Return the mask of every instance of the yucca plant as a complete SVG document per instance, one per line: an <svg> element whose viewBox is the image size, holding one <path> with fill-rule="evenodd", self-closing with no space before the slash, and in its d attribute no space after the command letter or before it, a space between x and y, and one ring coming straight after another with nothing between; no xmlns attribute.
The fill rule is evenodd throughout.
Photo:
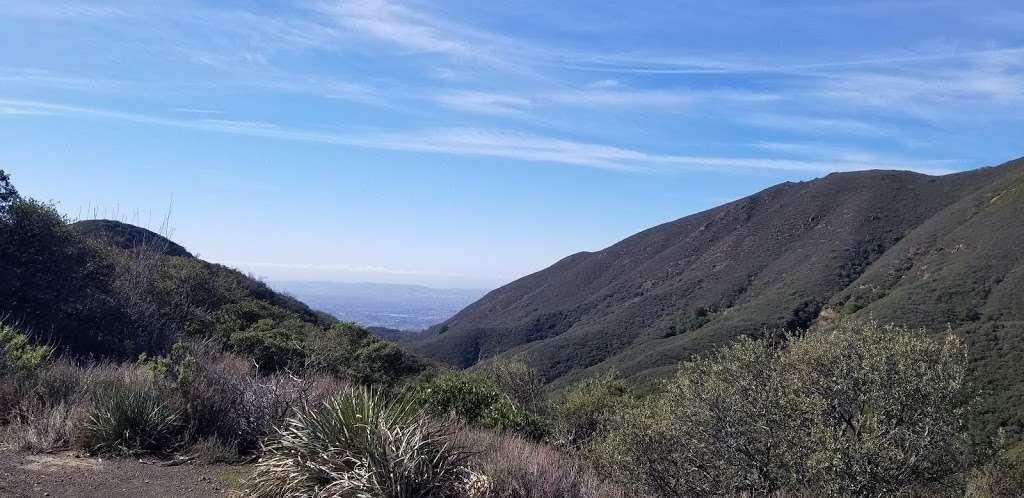
<svg viewBox="0 0 1024 498"><path fill-rule="evenodd" d="M85 423L81 434L85 448L92 453L138 454L149 453L168 453L178 444L181 426L178 413L164 398L151 378L145 376L137 378L129 373L124 373L97 386L91 396L92 410Z"/></svg>
<svg viewBox="0 0 1024 498"><path fill-rule="evenodd" d="M265 446L264 453L247 493L250 497L291 497L416 498L457 496L466 477L465 462L467 454L451 442L447 426L427 416L406 397L400 396L389 399L382 392L364 388L328 400L318 405L300 408Z"/></svg>

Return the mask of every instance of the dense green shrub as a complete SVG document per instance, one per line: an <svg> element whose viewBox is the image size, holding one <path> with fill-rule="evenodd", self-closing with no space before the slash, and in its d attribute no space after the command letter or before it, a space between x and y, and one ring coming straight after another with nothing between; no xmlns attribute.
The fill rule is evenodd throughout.
<svg viewBox="0 0 1024 498"><path fill-rule="evenodd" d="M554 415L556 422L556 442L564 449L579 450L587 446L595 436L605 427L611 414L622 407L626 401L626 386L617 371L610 371L595 377L589 377L571 387L554 406Z"/></svg>
<svg viewBox="0 0 1024 498"><path fill-rule="evenodd" d="M0 323L0 373L9 372L16 372L23 373L37 371L49 359L53 352L52 348L47 346L30 344L28 336L20 333L8 325Z"/></svg>
<svg viewBox="0 0 1024 498"><path fill-rule="evenodd" d="M827 496L873 496L903 493L925 483L938 484L966 468L965 418L969 400L965 383L966 359L964 342L951 336L939 342L917 332L870 323L842 322L832 328L793 338L784 349L763 341L743 340L707 358L686 362L665 391L615 416L610 433L599 441L598 450L606 469L641 490L667 496L793 493L808 491Z"/></svg>
<svg viewBox="0 0 1024 498"><path fill-rule="evenodd" d="M544 419L518 405L507 395L490 382L477 376L463 372L450 371L440 374L417 390L417 397L420 403L436 416L441 417L452 415L467 423L505 431L515 432L537 440L545 438L550 433L550 427Z"/></svg>
<svg viewBox="0 0 1024 498"><path fill-rule="evenodd" d="M666 337L673 336L689 332L696 331L711 321L714 315L714 311L702 306L687 311L676 318L674 322L670 324Z"/></svg>
<svg viewBox="0 0 1024 498"><path fill-rule="evenodd" d="M0 314L18 324L41 342L51 342L74 351L97 354L120 354L126 350L126 321L121 309L113 298L114 265L101 246L79 235L50 204L19 198L0 206L0 283Z"/></svg>
<svg viewBox="0 0 1024 498"><path fill-rule="evenodd" d="M306 355L303 345L304 338L316 327L296 319L290 319L280 322L266 318L258 321L246 329L232 334L230 338L230 345L236 351L252 358L262 371L273 372L284 370L297 371L304 367Z"/></svg>
<svg viewBox="0 0 1024 498"><path fill-rule="evenodd" d="M967 381L967 349L963 340L950 334L942 338L932 338L919 331L869 322L843 321L835 326L794 341L783 354L783 364L795 386L798 409L810 409L812 444L817 446L809 471L819 482L832 484L823 488L832 493L892 494L905 491L918 483L938 483L958 473L970 463L964 460L969 444L966 422L973 401Z"/></svg>
<svg viewBox="0 0 1024 498"><path fill-rule="evenodd" d="M248 300L238 303L227 304L219 309L214 316L214 326L218 335L229 340L233 334L245 330L262 321L273 323L283 322L295 318L294 315L283 309L265 302L253 300Z"/></svg>
<svg viewBox="0 0 1024 498"><path fill-rule="evenodd" d="M329 329L311 334L306 338L305 347L307 354L307 367L315 371L333 374L361 384L392 386L400 380L420 373L426 366L423 362L408 353L399 345L381 340L370 333L366 328L353 324L344 322L333 325Z"/></svg>
<svg viewBox="0 0 1024 498"><path fill-rule="evenodd" d="M399 397L389 399L379 391L361 389L351 394L333 398L319 405L300 409L267 445L247 492L248 496L274 498L285 496L368 496L390 498L440 497L459 496L465 476L465 452L450 441L448 428L428 417L409 400Z"/></svg>

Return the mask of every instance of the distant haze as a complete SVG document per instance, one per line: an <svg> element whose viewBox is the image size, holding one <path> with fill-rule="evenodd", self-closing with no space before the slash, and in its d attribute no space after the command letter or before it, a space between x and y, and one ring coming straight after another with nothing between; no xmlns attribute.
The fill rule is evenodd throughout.
<svg viewBox="0 0 1024 498"><path fill-rule="evenodd" d="M368 326L386 327L400 330L417 331L442 322L484 295L488 289L438 289L424 286L393 284L302 281L275 281L270 284L277 290L291 294L314 308L328 313L342 320L355 322Z"/></svg>

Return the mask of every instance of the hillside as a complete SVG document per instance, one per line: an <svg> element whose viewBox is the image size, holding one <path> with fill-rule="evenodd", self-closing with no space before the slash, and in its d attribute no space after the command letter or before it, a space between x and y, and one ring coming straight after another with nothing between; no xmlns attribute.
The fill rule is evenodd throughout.
<svg viewBox="0 0 1024 498"><path fill-rule="evenodd" d="M968 336L983 378L1024 387L1020 355L1024 353L1024 252L1024 160L939 178L909 172L873 171L833 174L812 181L781 184L745 198L641 232L603 250L573 254L546 269L499 288L440 325L414 347L418 352L463 367L502 352L523 353L551 382L561 383L597 369L617 368L637 383L671 370L679 360L723 344L742 334L759 334L766 328L806 329L822 317L851 314L943 330L948 323ZM1015 404L1024 405L1019 386L1011 395Z"/></svg>
<svg viewBox="0 0 1024 498"><path fill-rule="evenodd" d="M79 221L73 224L76 229L87 236L95 238L108 245L126 250L142 248L167 256L192 258L194 256L180 245L161 235L144 228L113 220L94 219Z"/></svg>
<svg viewBox="0 0 1024 498"><path fill-rule="evenodd" d="M387 383L420 371L426 365L395 345L380 340L363 327L339 321L236 270L198 259L177 243L144 228L109 220L91 220L69 223L49 204L22 197L0 170L0 268L0 325L11 325L26 333L35 342L46 343L68 356L131 361L142 355L167 355L178 342L199 343L249 358L262 371L315 369L364 383Z"/></svg>

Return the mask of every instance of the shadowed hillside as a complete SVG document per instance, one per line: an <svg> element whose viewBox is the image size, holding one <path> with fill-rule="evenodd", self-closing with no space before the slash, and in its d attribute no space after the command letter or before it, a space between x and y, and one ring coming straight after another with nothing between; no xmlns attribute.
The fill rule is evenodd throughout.
<svg viewBox="0 0 1024 498"><path fill-rule="evenodd" d="M907 172L875 171L834 174L808 182L782 184L731 203L649 229L598 252L574 254L545 269L494 291L431 331L431 336L415 346L418 351L462 367L506 351L522 352L550 381L563 382L589 370L616 367L636 381L670 371L680 359L717 347L742 334L759 334L766 328L806 329L821 317L853 314L941 329L948 323L969 336L980 368L1001 368L997 376L1024 381L1024 373L1014 360L1024 351L1019 320L1024 312L1024 279L1021 247L1024 242L1024 160L939 178Z"/></svg>
<svg viewBox="0 0 1024 498"><path fill-rule="evenodd" d="M317 370L366 383L387 383L420 371L425 365L394 345L378 339L363 327L337 320L232 268L198 259L177 243L146 229L111 220L91 220L69 223L52 205L20 196L4 171L0 172L0 326L14 326L34 342L46 344L71 357L126 360L171 354L186 343L201 342L217 350L247 357L263 372Z"/></svg>
<svg viewBox="0 0 1024 498"><path fill-rule="evenodd" d="M85 235L96 238L109 245L123 249L132 249L145 248L149 250L166 256L181 257L194 257L184 247L161 235L144 228L113 220L94 219L76 222L72 225Z"/></svg>

